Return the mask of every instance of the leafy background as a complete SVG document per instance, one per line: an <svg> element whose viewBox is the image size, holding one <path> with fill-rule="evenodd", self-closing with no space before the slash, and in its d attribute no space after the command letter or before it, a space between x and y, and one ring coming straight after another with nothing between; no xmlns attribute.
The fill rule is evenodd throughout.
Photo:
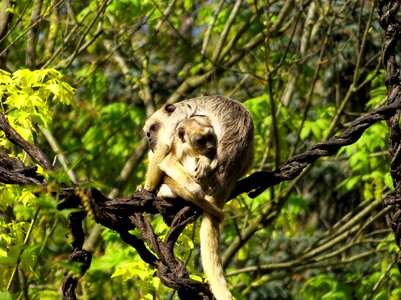
<svg viewBox="0 0 401 300"><path fill-rule="evenodd" d="M26 139L43 149L54 161L57 171L44 174L52 186L85 179L111 197L133 193L145 177L147 147L141 134L141 128L147 116L164 103L206 94L222 94L242 101L254 117L256 152L253 170L273 170L292 156L315 144L341 132L357 117L383 104L386 98L385 75L380 60L381 38L374 1L203 1L104 0L100 1L3 0L0 13L0 88L1 110L15 129ZM226 221L222 229L223 256L231 289L236 299L397 299L401 298L400 277L395 262L397 249L380 198L393 189L387 151L387 128L384 122L370 127L356 144L343 148L334 156L319 160L296 180L273 187L254 199L242 195L226 205ZM35 196L35 188L1 184L0 192L0 299L59 299L64 273L73 271L77 267L66 263L70 250L68 231L68 211L57 211L57 198L45 193ZM95 253L91 267L79 283L79 297L85 299L175 299L175 293L163 285L133 249L124 244L116 233L98 226L88 217L84 226L87 236L85 247ZM176 255L186 262L193 278L201 281L203 275L199 260L199 222L187 227L175 247ZM32 165L24 152L9 143L0 132L0 149ZM285 207L278 208L273 217L266 213L269 202L285 197ZM151 222L162 238L168 228L158 216Z"/></svg>

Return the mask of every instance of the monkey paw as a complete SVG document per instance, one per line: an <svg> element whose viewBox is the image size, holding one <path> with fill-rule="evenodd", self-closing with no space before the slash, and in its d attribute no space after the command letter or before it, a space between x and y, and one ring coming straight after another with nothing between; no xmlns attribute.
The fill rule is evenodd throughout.
<svg viewBox="0 0 401 300"><path fill-rule="evenodd" d="M210 163L211 162L200 159L199 160L194 171L194 178L198 181L202 180L202 179L207 177L211 170L210 165Z"/></svg>
<svg viewBox="0 0 401 300"><path fill-rule="evenodd" d="M188 192L190 192L192 196L196 199L201 199L203 200L205 196L204 192L202 188L199 184L192 182L193 183L188 183L187 186Z"/></svg>

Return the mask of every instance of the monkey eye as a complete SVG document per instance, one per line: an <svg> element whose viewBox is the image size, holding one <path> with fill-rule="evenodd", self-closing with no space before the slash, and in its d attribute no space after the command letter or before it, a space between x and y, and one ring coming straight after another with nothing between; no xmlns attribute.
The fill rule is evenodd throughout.
<svg viewBox="0 0 401 300"><path fill-rule="evenodd" d="M206 138L208 137L203 136L201 137L199 137L195 139L196 143L200 145L204 145L206 144L208 139Z"/></svg>

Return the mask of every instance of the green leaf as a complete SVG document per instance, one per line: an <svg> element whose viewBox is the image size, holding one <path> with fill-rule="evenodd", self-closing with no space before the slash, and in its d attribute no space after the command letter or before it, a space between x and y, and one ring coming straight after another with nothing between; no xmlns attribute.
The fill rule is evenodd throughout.
<svg viewBox="0 0 401 300"><path fill-rule="evenodd" d="M393 182L390 172L387 172L384 176L384 182L387 187L391 189L393 189L393 187L394 189Z"/></svg>

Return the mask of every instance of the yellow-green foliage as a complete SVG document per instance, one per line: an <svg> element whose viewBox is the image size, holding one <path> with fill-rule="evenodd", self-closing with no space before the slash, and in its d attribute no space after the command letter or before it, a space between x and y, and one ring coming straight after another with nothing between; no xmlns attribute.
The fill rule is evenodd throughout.
<svg viewBox="0 0 401 300"><path fill-rule="evenodd" d="M7 118L12 127L25 139L29 141L33 140L34 126L31 124L39 124L45 126L51 120L53 115L49 105L51 100L55 100L65 104L70 104L74 97L74 88L62 79L63 75L58 71L54 69L35 70L33 71L26 69L17 71L12 74L0 69L0 98L5 100L1 102L1 111L7 115ZM9 148L9 142L4 138L4 134L0 132L0 146Z"/></svg>
<svg viewBox="0 0 401 300"><path fill-rule="evenodd" d="M63 81L63 76L58 70L48 69L32 71L25 69L10 73L0 69L0 95L1 103L0 112L4 114L11 126L25 139L33 143L37 125L47 126L53 116L51 108L55 106L52 101L58 101L64 104L70 104L74 97L74 89L67 82ZM39 249L34 242L32 247L30 241L30 234L34 233L36 237L45 235L47 226L33 226L39 222L54 221L51 216L56 210L46 209L44 214L39 214L40 211L38 201L42 203L42 209L46 196L36 198L30 187L24 187L17 185L0 185L0 211L6 211L13 207L13 212L8 213L13 216L12 222L0 220L0 277L5 279L0 284L0 290L10 285L13 277L12 273L18 265L25 271L34 270L38 262L37 257ZM8 154L15 156L24 161L24 152L10 143L1 130L0 133L0 149L6 149Z"/></svg>

